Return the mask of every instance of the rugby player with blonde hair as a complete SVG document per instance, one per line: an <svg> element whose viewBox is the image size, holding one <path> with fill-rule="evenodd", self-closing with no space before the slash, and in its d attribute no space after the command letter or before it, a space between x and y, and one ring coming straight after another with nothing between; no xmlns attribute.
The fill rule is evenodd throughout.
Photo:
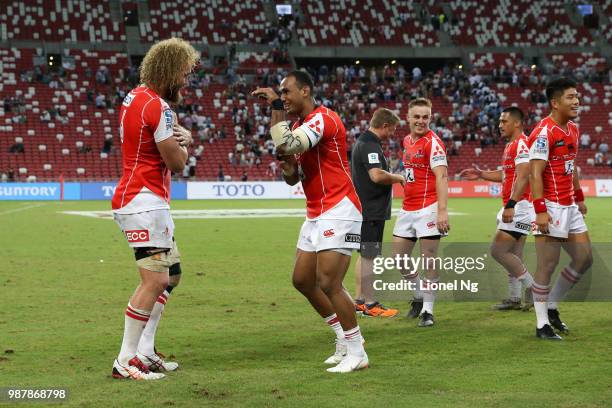
<svg viewBox="0 0 612 408"><path fill-rule="evenodd" d="M140 67L141 85L130 91L123 101L119 114L122 149L122 175L112 200L113 217L126 237L129 245L133 249L141 281L131 297L125 312L124 334L120 352L113 365L112 377L139 380L152 380L164 378L164 374L156 371L171 371L179 367L177 363L164 361L162 356L154 349L154 336L165 305L172 290L180 280L180 257L174 238L174 224L170 214L170 198L171 172L182 172L188 156L187 147L193 141L190 132L177 124L176 115L169 105L179 103L181 99L180 91L187 83L187 79L199 59L199 53L188 43L176 37L154 44L145 56Z"/></svg>

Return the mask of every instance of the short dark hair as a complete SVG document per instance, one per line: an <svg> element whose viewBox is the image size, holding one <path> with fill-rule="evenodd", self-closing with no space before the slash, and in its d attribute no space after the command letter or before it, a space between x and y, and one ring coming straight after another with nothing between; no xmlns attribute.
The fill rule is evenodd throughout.
<svg viewBox="0 0 612 408"><path fill-rule="evenodd" d="M506 108L501 112L503 113L507 113L511 116L518 120L522 123L524 122L524 118L525 116L523 112L520 108L512 106L507 108Z"/></svg>
<svg viewBox="0 0 612 408"><path fill-rule="evenodd" d="M314 93L314 81L311 75L304 71L299 70L295 70L290 72L285 76L290 77L294 77L296 81L298 88L301 88L305 86L309 87L311 95Z"/></svg>
<svg viewBox="0 0 612 408"><path fill-rule="evenodd" d="M568 78L564 77L560 77L549 82L546 86L546 96L550 105L552 100L561 96L567 89L574 88L577 86L576 82Z"/></svg>

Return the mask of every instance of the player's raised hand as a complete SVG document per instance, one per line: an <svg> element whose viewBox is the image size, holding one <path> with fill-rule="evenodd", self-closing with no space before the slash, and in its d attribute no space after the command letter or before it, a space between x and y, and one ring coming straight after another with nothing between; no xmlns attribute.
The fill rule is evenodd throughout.
<svg viewBox="0 0 612 408"><path fill-rule="evenodd" d="M482 172L483 171L476 166L474 164L473 167L462 170L459 174L459 175L462 179L469 180L477 180L481 178Z"/></svg>
<svg viewBox="0 0 612 408"><path fill-rule="evenodd" d="M552 218L548 212L544 212L540 213L537 213L535 222L537 227L538 231L543 234L548 234L549 232L549 224L552 224Z"/></svg>
<svg viewBox="0 0 612 408"><path fill-rule="evenodd" d="M279 98L278 94L271 88L267 87L269 88L258 88L254 90L251 94L252 96L266 100L269 103Z"/></svg>
<svg viewBox="0 0 612 408"><path fill-rule="evenodd" d="M441 234L445 234L449 232L450 230L450 226L448 216L448 211L446 210L438 210L437 219L436 225L438 230Z"/></svg>
<svg viewBox="0 0 612 408"><path fill-rule="evenodd" d="M505 208L502 213L502 221L505 223L511 223L513 220L515 212L514 208Z"/></svg>

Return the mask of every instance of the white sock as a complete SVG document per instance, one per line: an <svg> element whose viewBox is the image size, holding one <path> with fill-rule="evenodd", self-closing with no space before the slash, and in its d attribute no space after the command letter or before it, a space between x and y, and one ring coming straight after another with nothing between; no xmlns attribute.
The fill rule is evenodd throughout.
<svg viewBox="0 0 612 408"><path fill-rule="evenodd" d="M347 343L348 348L346 353L349 354L359 356L363 356L365 353L362 342L363 338L361 334L359 326L357 326L351 329L344 332L344 337Z"/></svg>
<svg viewBox="0 0 612 408"><path fill-rule="evenodd" d="M535 282L534 282L532 286L532 290L534 302L534 307L536 314L537 324L537 328L542 328L545 324L550 324L548 317L548 298L550 290L550 285L541 285Z"/></svg>
<svg viewBox="0 0 612 408"><path fill-rule="evenodd" d="M521 298L521 284L517 278L511 275L508 275L509 295L511 300L520 300Z"/></svg>
<svg viewBox="0 0 612 408"><path fill-rule="evenodd" d="M421 290L421 280L418 272L414 272L416 273L404 275L404 279L407 281L411 282L414 289L413 293L413 297L416 299L423 299L423 294Z"/></svg>
<svg viewBox="0 0 612 408"><path fill-rule="evenodd" d="M129 360L133 358L136 354L139 341L142 333L150 315L151 311L133 308L129 302L125 312L125 319L124 334L121 349L118 358L119 363L123 365L127 365Z"/></svg>
<svg viewBox="0 0 612 408"><path fill-rule="evenodd" d="M534 280L532 276L525 267L523 274L517 278L521 285L523 291L524 290L528 288L529 288L533 285L534 281Z"/></svg>
<svg viewBox="0 0 612 408"><path fill-rule="evenodd" d="M550 299L548 303L548 309L558 309L558 302L562 301L566 294L580 279L581 275L568 265L561 272L554 285L552 290L550 294Z"/></svg>
<svg viewBox="0 0 612 408"><path fill-rule="evenodd" d="M345 339L345 335L341 325L337 316L338 315L334 313L334 314L324 318L326 323L329 325L334 332L338 340L343 340Z"/></svg>
<svg viewBox="0 0 612 408"><path fill-rule="evenodd" d="M138 346L138 352L145 355L153 355L155 352L154 342L157 328L165 307L169 294L170 293L166 290L159 296L151 312L150 317L142 333Z"/></svg>
<svg viewBox="0 0 612 408"><path fill-rule="evenodd" d="M436 283L440 280L436 278L437 279L425 279L424 283L423 298L423 304L422 313L427 312L433 315L433 311L435 299L435 294L436 290L430 287L430 283Z"/></svg>

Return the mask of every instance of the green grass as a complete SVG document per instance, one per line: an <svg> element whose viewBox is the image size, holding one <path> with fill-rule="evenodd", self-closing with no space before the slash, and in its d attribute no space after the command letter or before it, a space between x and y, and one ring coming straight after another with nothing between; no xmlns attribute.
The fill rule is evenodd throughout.
<svg viewBox="0 0 612 408"><path fill-rule="evenodd" d="M360 319L372 368L343 376L327 374L321 362L333 351L331 332L291 284L291 271L300 218L176 220L176 235L183 257L183 280L171 297L162 320L157 343L160 350L176 357L182 368L158 383L119 382L110 378L111 366L120 346L125 305L138 280L131 252L113 221L60 214L68 210L107 210L107 202L51 202L21 211L11 212L34 203L4 202L0 204L0 244L3 266L0 276L0 387L68 387L71 393L66 406L95 407L175 406L304 406L535 407L603 407L612 405L610 334L612 315L610 303L572 303L563 306L563 315L574 331L563 342L552 343L535 340L533 313L494 313L486 302L461 303L441 302L436 306L437 326L431 330L418 329L413 321ZM450 210L467 214L451 218L452 229L449 241L490 241L499 200L489 199L451 199ZM252 208L301 208L302 201L186 201L173 203L173 209ZM588 223L593 241L606 242L610 237L609 199L590 199ZM345 284L352 289L354 278L350 271ZM387 238L392 232L393 220L386 227ZM406 302L392 304L405 312Z"/></svg>

